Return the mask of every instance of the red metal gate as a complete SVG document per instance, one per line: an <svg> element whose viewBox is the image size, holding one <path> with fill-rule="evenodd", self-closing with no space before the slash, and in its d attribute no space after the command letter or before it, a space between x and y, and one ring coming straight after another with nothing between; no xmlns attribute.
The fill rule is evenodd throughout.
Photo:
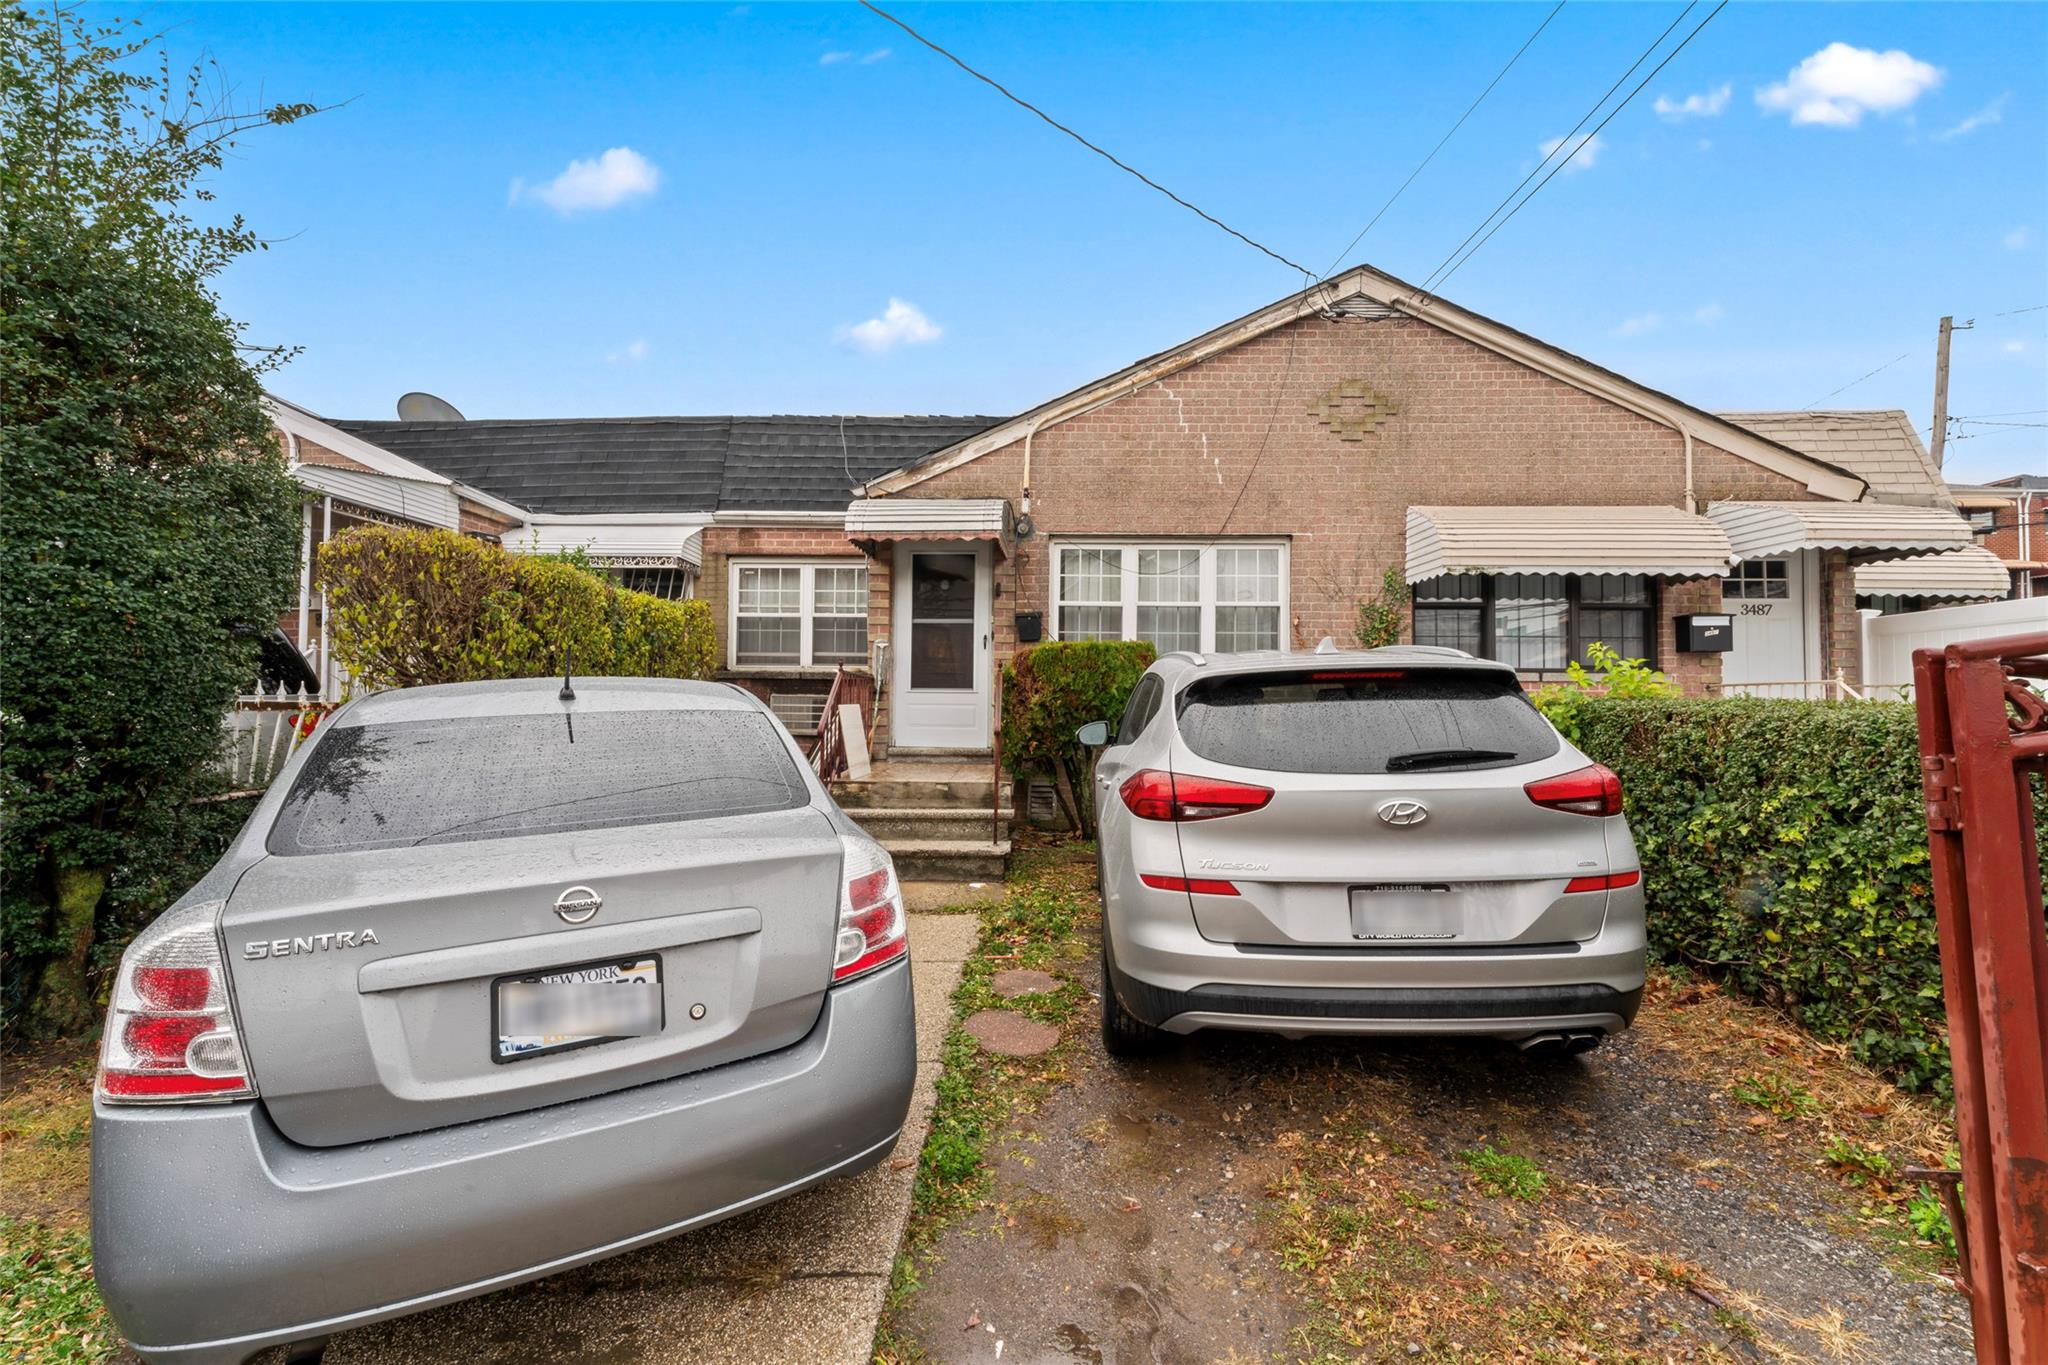
<svg viewBox="0 0 2048 1365"><path fill-rule="evenodd" d="M1914 654L1915 692L1962 1161L1962 1184L1970 1201L1967 1218L1952 1204L1979 1361L2048 1365L2048 943L2029 777L2048 773L2048 704L2021 679L2048 679L2048 632L1960 644Z"/></svg>

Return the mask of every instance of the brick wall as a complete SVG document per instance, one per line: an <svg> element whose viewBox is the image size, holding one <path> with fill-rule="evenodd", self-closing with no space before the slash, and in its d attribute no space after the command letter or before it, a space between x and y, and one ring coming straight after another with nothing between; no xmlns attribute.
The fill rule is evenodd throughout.
<svg viewBox="0 0 2048 1365"><path fill-rule="evenodd" d="M1015 649L1013 613L1049 609L1049 537L1071 534L1275 537L1291 545L1291 641L1310 647L1323 635L1352 641L1358 600L1375 592L1383 568L1405 560L1405 510L1412 505L1586 505L1586 536L1598 541L1600 505L1681 504L1684 490L1683 442L1677 432L1419 321L1310 318L1293 323L1033 438L1031 512L1041 532L997 570L1004 589L995 617L999 659ZM1720 611L1718 584L1707 582L1662 585L1657 662L1695 693L1719 680L1719 655L1677 655L1670 618L1685 611ZM1803 499L1801 484L1696 441L1696 498ZM906 494L934 497L1021 496L1022 442L917 485ZM1359 381L1390 414L1358 439L1344 439L1312 411L1346 381ZM1360 413L1362 400L1338 396L1340 411Z"/></svg>
<svg viewBox="0 0 2048 1365"><path fill-rule="evenodd" d="M1831 679L1838 675L1853 687L1861 682L1861 628L1855 600L1853 567L1847 551L1825 550L1818 553L1821 577L1818 595L1820 620L1818 624L1822 646L1822 677Z"/></svg>
<svg viewBox="0 0 2048 1365"><path fill-rule="evenodd" d="M729 667L731 642L729 636L730 561L735 558L770 557L861 560L863 551L848 541L842 529L835 526L799 528L708 526L701 533L702 562L696 594L710 605L719 642L721 667ZM870 638L876 638L876 625L870 616ZM871 612L873 607L873 569L871 564Z"/></svg>

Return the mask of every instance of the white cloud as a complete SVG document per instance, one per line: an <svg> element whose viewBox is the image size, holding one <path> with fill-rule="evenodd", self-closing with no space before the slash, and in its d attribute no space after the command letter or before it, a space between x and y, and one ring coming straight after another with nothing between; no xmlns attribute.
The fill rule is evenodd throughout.
<svg viewBox="0 0 2048 1365"><path fill-rule="evenodd" d="M2031 244L2033 237L2031 229L2023 225L2005 233L2000 240L2007 250L2023 250Z"/></svg>
<svg viewBox="0 0 2048 1365"><path fill-rule="evenodd" d="M880 316L840 329L840 339L858 349L872 353L886 352L902 344L923 344L938 340L943 330L915 306L893 296Z"/></svg>
<svg viewBox="0 0 2048 1365"><path fill-rule="evenodd" d="M2002 342L2002 349L2006 352L2012 354L2023 354L2027 348L2026 341L2018 339L2013 339Z"/></svg>
<svg viewBox="0 0 2048 1365"><path fill-rule="evenodd" d="M1715 324L1724 319L1726 315L1726 308L1718 302L1708 302L1695 309L1691 317L1693 324L1706 326Z"/></svg>
<svg viewBox="0 0 2048 1365"><path fill-rule="evenodd" d="M1653 108L1658 115L1672 121L1698 117L1716 117L1724 112L1732 96L1732 84L1725 83L1713 90L1688 95L1681 100L1674 100L1660 95L1654 102Z"/></svg>
<svg viewBox="0 0 2048 1365"><path fill-rule="evenodd" d="M646 358L650 350L649 343L643 338L636 338L623 347L606 353L603 358L606 364L637 363Z"/></svg>
<svg viewBox="0 0 2048 1365"><path fill-rule="evenodd" d="M892 49L884 47L861 54L848 50L832 50L822 53L818 61L821 66L832 66L854 61L861 65L870 65L886 60L894 54Z"/></svg>
<svg viewBox="0 0 2048 1365"><path fill-rule="evenodd" d="M1603 139L1592 133L1578 138L1564 160L1564 168L1569 174L1592 168L1606 145ZM1561 148L1566 140L1562 138L1551 138L1542 143L1539 149L1546 159Z"/></svg>
<svg viewBox="0 0 2048 1365"><path fill-rule="evenodd" d="M888 59L892 54L892 49L885 47L869 52L860 58L860 65L871 65Z"/></svg>
<svg viewBox="0 0 2048 1365"><path fill-rule="evenodd" d="M653 194L660 182L660 172L648 159L628 147L616 147L588 160L572 160L560 174L543 184L528 186L522 179L514 178L508 192L508 205L526 197L539 200L565 216L588 210L608 209L635 198Z"/></svg>
<svg viewBox="0 0 2048 1365"><path fill-rule="evenodd" d="M1858 127L1865 113L1889 114L1909 107L1918 97L1942 83L1945 72L1898 49L1883 52L1855 47L1836 41L1807 57L1780 83L1758 89L1756 103L1767 112L1787 112L1795 125Z"/></svg>
<svg viewBox="0 0 2048 1365"><path fill-rule="evenodd" d="M830 66L842 63L852 59L855 54L849 51L835 50L822 53L818 61L821 66Z"/></svg>
<svg viewBox="0 0 2048 1365"><path fill-rule="evenodd" d="M1618 337L1629 337L1641 335L1656 330L1662 326L1664 320L1661 314L1653 310L1626 319L1613 329L1611 335Z"/></svg>
<svg viewBox="0 0 2048 1365"><path fill-rule="evenodd" d="M1933 141L1946 142L1969 134L1980 128L2002 122L2004 109L2011 97L2008 91L1951 127L1933 135Z"/></svg>

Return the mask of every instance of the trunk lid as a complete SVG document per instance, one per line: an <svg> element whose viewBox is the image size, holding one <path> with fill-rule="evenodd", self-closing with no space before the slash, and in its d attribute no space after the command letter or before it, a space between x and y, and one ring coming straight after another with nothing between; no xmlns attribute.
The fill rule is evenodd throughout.
<svg viewBox="0 0 2048 1365"><path fill-rule="evenodd" d="M832 973L843 847L768 717L739 704L706 711L577 710L571 745L560 714L357 725L321 737L266 837L270 852L237 882L222 917L236 1010L262 1102L287 1137L312 1146L367 1140L550 1105L740 1059L797 1042L815 1023ZM530 1050L539 1037L499 1045L504 984L577 969L644 978L624 988L656 992L659 1030L554 1050Z"/></svg>
<svg viewBox="0 0 2048 1365"><path fill-rule="evenodd" d="M1231 881L1239 895L1190 894L1199 932L1214 941L1245 945L1441 950L1567 943L1593 938L1605 918L1606 891L1566 893L1571 878L1604 873L1609 865L1607 820L1537 806L1523 789L1527 782L1588 766L1524 700L1512 675L1498 670L1431 668L1315 672L1313 668L1203 680L1185 691L1170 759L1176 779L1203 777L1268 787L1275 795L1259 810L1176 824L1186 877Z"/></svg>

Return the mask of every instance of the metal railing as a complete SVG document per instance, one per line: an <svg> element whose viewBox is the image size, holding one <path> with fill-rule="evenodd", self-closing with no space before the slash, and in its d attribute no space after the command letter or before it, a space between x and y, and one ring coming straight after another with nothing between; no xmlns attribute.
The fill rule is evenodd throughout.
<svg viewBox="0 0 2048 1365"><path fill-rule="evenodd" d="M846 773L848 760L841 707L850 704L857 707L865 723L862 736L864 740L871 736L876 688L874 678L850 671L843 665L836 668L815 732L811 739L811 762L814 772L824 781Z"/></svg>
<svg viewBox="0 0 2048 1365"><path fill-rule="evenodd" d="M1720 683L1720 695L1730 697L1754 697L1778 699L1840 701L1861 701L1869 699L1864 692L1849 684L1840 671L1833 678L1732 683Z"/></svg>

